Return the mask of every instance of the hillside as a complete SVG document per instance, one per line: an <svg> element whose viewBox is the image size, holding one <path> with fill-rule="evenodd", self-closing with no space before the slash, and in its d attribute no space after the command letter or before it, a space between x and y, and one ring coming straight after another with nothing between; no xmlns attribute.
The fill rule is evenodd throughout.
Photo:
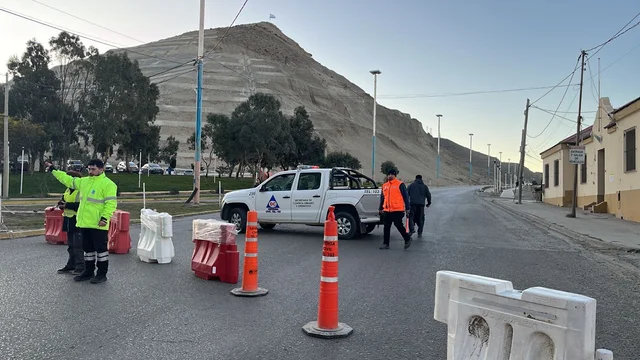
<svg viewBox="0 0 640 360"><path fill-rule="evenodd" d="M306 107L319 135L327 140L329 151L337 150L348 151L360 159L364 167L362 171L369 175L371 171L371 144L373 99L369 94L342 76L316 62L313 57L270 22L234 26L214 51L205 59L204 72L203 118L208 113L229 113L252 93L261 92L275 95L281 101L283 113L291 114L294 108L301 105ZM427 179L435 179L436 157L436 140L425 132L419 121L400 111L377 106L377 123L376 179L381 180L379 168L383 161L390 160L398 164L401 179L410 179L420 172ZM193 153L188 150L186 140L192 134L195 120L195 71L189 72L190 64L151 78L161 89L160 111L155 124L162 126L162 140L172 134L182 143L178 157L179 166L187 166L193 162ZM197 53L198 32L192 31L181 35L132 48L139 52L182 63L194 58ZM442 149L442 184L468 184L468 152L462 156L455 146ZM129 56L138 61L144 74L150 76L176 66L175 63L129 52ZM205 33L205 54L217 44L225 29L207 29ZM478 153L478 171L474 171L473 183L487 183L486 172L480 171L481 164L487 164Z"/></svg>

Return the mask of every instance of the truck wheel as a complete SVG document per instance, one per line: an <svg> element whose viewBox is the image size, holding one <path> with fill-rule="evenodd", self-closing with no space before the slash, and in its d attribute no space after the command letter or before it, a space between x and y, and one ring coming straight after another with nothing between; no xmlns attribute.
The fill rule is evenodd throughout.
<svg viewBox="0 0 640 360"><path fill-rule="evenodd" d="M266 230L270 230L274 228L276 224L268 223L259 223L259 224L261 228Z"/></svg>
<svg viewBox="0 0 640 360"><path fill-rule="evenodd" d="M247 213L244 209L236 207L236 208L231 209L229 216L229 222L235 225L238 232L243 234L246 228L247 217Z"/></svg>
<svg viewBox="0 0 640 360"><path fill-rule="evenodd" d="M351 213L347 212L339 212L335 215L338 228L338 233L339 239L343 239L348 240L353 238L357 233L357 222L355 218Z"/></svg>

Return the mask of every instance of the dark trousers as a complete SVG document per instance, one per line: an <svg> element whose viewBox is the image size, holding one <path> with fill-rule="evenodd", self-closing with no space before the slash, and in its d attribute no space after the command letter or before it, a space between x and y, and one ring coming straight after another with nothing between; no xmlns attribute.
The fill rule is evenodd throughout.
<svg viewBox="0 0 640 360"><path fill-rule="evenodd" d="M82 229L83 246L85 265L85 272L92 274L97 266L97 276L106 275L108 268L108 255L109 255L107 246L108 238L108 230L88 229Z"/></svg>
<svg viewBox="0 0 640 360"><path fill-rule="evenodd" d="M75 269L81 271L85 268L84 256L83 245L81 233L78 228L74 231L67 232L67 238L68 248L67 250L69 255L66 267L68 268Z"/></svg>
<svg viewBox="0 0 640 360"><path fill-rule="evenodd" d="M418 224L418 235L423 233L425 218L425 212L424 214L425 205L413 205L412 203L410 214L410 231L413 233L415 230L415 225Z"/></svg>
<svg viewBox="0 0 640 360"><path fill-rule="evenodd" d="M388 246L390 242L390 237L391 225L393 224L401 234L406 242L410 236L407 232L403 222L405 212L401 211L397 212L384 212L383 243Z"/></svg>

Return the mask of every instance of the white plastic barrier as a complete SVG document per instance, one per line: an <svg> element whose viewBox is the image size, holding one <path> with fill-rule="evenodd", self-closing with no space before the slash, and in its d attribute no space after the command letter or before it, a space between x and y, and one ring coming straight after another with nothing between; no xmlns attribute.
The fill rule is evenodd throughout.
<svg viewBox="0 0 640 360"><path fill-rule="evenodd" d="M159 213L150 209L142 209L140 218L141 222L141 230L137 250L137 254L141 261L148 262L156 262L162 264L170 263L175 254L175 250L172 241L172 216L165 212Z"/></svg>
<svg viewBox="0 0 640 360"><path fill-rule="evenodd" d="M523 291L514 290L510 281L448 271L438 271L436 278L436 286L434 316L435 320L448 324L447 360L595 360L596 300L582 295L539 287L530 288ZM607 350L598 350L598 360L613 360L613 354Z"/></svg>

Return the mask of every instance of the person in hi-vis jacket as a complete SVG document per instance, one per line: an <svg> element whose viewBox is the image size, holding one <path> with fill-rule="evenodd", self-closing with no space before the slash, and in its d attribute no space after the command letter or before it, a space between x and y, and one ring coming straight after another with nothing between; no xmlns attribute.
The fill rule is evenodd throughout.
<svg viewBox="0 0 640 360"><path fill-rule="evenodd" d="M84 272L74 277L75 282L89 280L93 283L101 283L107 280L108 262L108 250L107 245L110 220L117 207L117 187L114 182L105 176L103 160L93 159L86 165L90 176L80 178L69 176L63 171L56 170L50 161L45 163L49 170L57 180L67 187L80 191L81 197L80 204L78 209L76 226L80 229L82 234L85 265Z"/></svg>
<svg viewBox="0 0 640 360"><path fill-rule="evenodd" d="M403 223L404 216L409 216L410 206L408 193L405 184L396 178L397 173L395 169L388 170L388 181L383 184L380 200L379 212L383 218L384 227L383 228L383 244L379 249L384 250L389 249L391 224L393 223L405 240L404 249L407 249L411 243L411 236L407 231Z"/></svg>
<svg viewBox="0 0 640 360"><path fill-rule="evenodd" d="M63 226L62 230L66 232L67 236L68 252L69 256L66 265L62 268L58 270L58 273L70 273L74 275L78 275L84 272L85 266L82 239L80 230L76 226L77 219L76 217L81 197L80 192L75 189L67 188L58 204L58 208L63 209ZM78 178L83 177L81 173L74 171L67 171L67 175Z"/></svg>

